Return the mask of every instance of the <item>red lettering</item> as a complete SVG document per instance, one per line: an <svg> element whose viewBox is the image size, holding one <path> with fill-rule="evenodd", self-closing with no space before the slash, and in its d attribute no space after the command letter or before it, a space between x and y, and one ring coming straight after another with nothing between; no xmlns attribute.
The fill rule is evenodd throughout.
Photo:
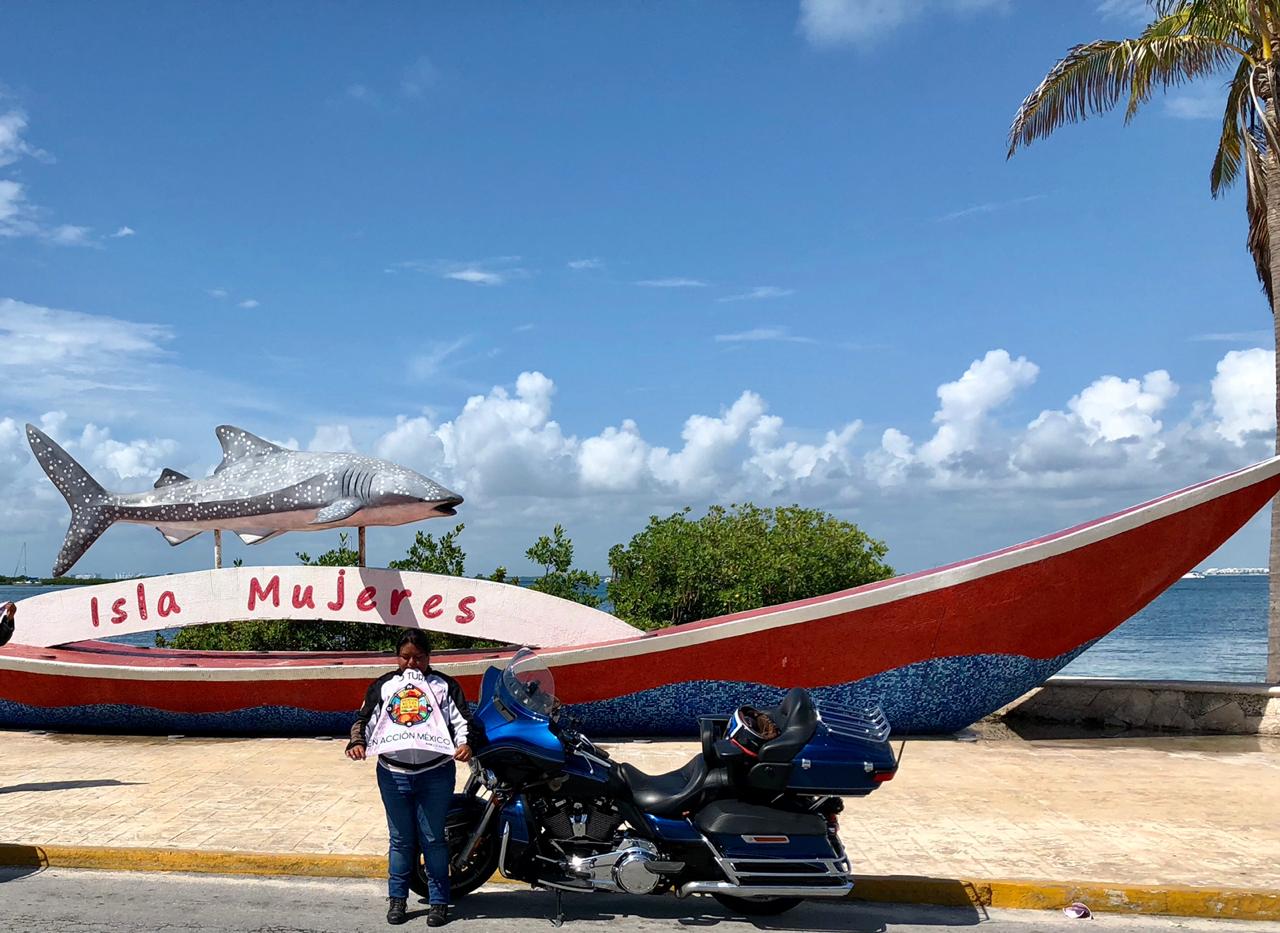
<svg viewBox="0 0 1280 933"><path fill-rule="evenodd" d="M274 606L278 608L280 604L280 580L278 575L274 575L264 589L256 576L251 578L248 602L248 609L252 612L259 600L265 602L269 595Z"/></svg>
<svg viewBox="0 0 1280 933"><path fill-rule="evenodd" d="M467 624L475 620L475 614L471 607L476 602L476 597L472 596L468 596L461 599L458 604L459 614L455 617L455 621L460 624Z"/></svg>
<svg viewBox="0 0 1280 933"><path fill-rule="evenodd" d="M443 596L436 594L432 594L425 602L423 608L423 613L425 617L431 619L436 618L442 615L443 611L438 608L443 603Z"/></svg>
<svg viewBox="0 0 1280 933"><path fill-rule="evenodd" d="M112 605L113 615L110 621L114 624L119 624L124 622L128 618L128 614L123 608L127 600L123 597L114 601Z"/></svg>
<svg viewBox="0 0 1280 933"><path fill-rule="evenodd" d="M158 615L163 618L172 615L180 614L181 609L174 595L171 591L164 591L159 598L157 609Z"/></svg>
<svg viewBox="0 0 1280 933"><path fill-rule="evenodd" d="M313 587L309 585L304 588L298 585L294 585L292 595L292 604L295 609L307 608L314 609L315 607L313 596Z"/></svg>
<svg viewBox="0 0 1280 933"><path fill-rule="evenodd" d="M345 600L344 590L345 578L345 570L339 570L337 585L337 597L336 602L327 602L328 609L335 611L339 610L343 607Z"/></svg>
<svg viewBox="0 0 1280 933"><path fill-rule="evenodd" d="M372 586L365 586L358 595L356 604L358 609L362 611L370 611L376 608L376 588Z"/></svg>
<svg viewBox="0 0 1280 933"><path fill-rule="evenodd" d="M140 583L137 587L137 600L139 616L142 621L147 620L147 611L145 595L145 589L144 585Z"/></svg>
<svg viewBox="0 0 1280 933"><path fill-rule="evenodd" d="M91 618L93 627L99 627L100 622L98 612L98 601L96 597L92 597L90 606L91 612Z"/></svg>
<svg viewBox="0 0 1280 933"><path fill-rule="evenodd" d="M411 590L404 590L392 589L390 607L392 616L398 613L402 602L412 596Z"/></svg>

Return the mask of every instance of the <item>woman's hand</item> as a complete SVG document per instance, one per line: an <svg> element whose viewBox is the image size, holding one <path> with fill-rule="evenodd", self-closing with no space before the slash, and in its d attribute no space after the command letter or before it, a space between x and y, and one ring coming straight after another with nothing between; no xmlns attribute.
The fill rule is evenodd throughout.
<svg viewBox="0 0 1280 933"><path fill-rule="evenodd" d="M352 760L361 761L366 759L366 747L362 744L358 744L351 747L346 750L346 756Z"/></svg>
<svg viewBox="0 0 1280 933"><path fill-rule="evenodd" d="M472 757L472 751L469 745L465 743L457 747L453 756L454 759L461 762L468 762Z"/></svg>

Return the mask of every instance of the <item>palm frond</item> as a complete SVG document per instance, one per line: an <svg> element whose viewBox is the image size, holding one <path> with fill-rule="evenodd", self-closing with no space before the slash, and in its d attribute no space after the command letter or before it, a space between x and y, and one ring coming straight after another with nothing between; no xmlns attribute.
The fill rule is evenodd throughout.
<svg viewBox="0 0 1280 933"><path fill-rule="evenodd" d="M1221 197L1237 178L1241 164L1244 146L1253 144L1252 140L1247 138L1248 130L1247 126L1253 103L1247 89L1252 67L1247 60L1242 60L1227 90L1227 97L1220 140L1210 174L1211 193L1214 198Z"/></svg>
<svg viewBox="0 0 1280 933"><path fill-rule="evenodd" d="M1119 41L1103 40L1073 47L1020 105L1010 129L1008 155L1038 139L1045 138L1064 123L1081 121L1090 115L1111 110L1128 91L1130 99L1126 120L1149 98L1155 89L1171 87L1222 70L1248 54L1217 36L1163 34Z"/></svg>
<svg viewBox="0 0 1280 933"><path fill-rule="evenodd" d="M1113 108L1127 89L1128 79L1124 56L1115 54L1123 43L1112 40L1101 40L1075 46L1052 68L1037 88L1031 92L1019 107L1010 129L1008 155L1012 156L1018 147L1047 136L1064 123L1081 121L1091 113L1099 113Z"/></svg>
<svg viewBox="0 0 1280 933"><path fill-rule="evenodd" d="M1270 239L1267 215L1267 196L1268 186L1267 175L1259 145L1246 145L1244 149L1246 170L1246 210L1248 226L1247 246L1254 262L1257 275L1269 302L1274 303L1271 273Z"/></svg>
<svg viewBox="0 0 1280 933"><path fill-rule="evenodd" d="M1130 99L1125 118L1128 123L1142 105L1147 102L1157 88L1166 89L1221 71L1240 60L1241 56L1220 40L1196 35L1177 35L1166 37L1149 38L1145 36L1130 43L1124 43L1122 49L1128 53L1130 77Z"/></svg>

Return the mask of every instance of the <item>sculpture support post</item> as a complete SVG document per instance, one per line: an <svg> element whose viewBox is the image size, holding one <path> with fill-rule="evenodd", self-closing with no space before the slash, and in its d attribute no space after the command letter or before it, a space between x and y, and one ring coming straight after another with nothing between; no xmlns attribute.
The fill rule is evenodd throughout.
<svg viewBox="0 0 1280 933"><path fill-rule="evenodd" d="M358 563L360 567L366 567L366 528L363 526L358 526Z"/></svg>
<svg viewBox="0 0 1280 933"><path fill-rule="evenodd" d="M220 529L215 529L213 533L214 539L214 569L222 569L222 541Z"/></svg>

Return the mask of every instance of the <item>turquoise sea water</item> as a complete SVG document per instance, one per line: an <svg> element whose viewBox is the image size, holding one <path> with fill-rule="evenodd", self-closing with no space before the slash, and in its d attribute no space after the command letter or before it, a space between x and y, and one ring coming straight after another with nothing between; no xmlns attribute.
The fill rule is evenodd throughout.
<svg viewBox="0 0 1280 933"><path fill-rule="evenodd" d="M1065 674L1120 678L1212 680L1243 682L1260 682L1265 674L1267 577L1257 576L1225 576L1179 581L1154 602L1089 649L1061 672ZM19 600L57 587L0 587L0 601ZM138 645L154 644L154 632L112 639ZM19 626L27 621L19 616Z"/></svg>

